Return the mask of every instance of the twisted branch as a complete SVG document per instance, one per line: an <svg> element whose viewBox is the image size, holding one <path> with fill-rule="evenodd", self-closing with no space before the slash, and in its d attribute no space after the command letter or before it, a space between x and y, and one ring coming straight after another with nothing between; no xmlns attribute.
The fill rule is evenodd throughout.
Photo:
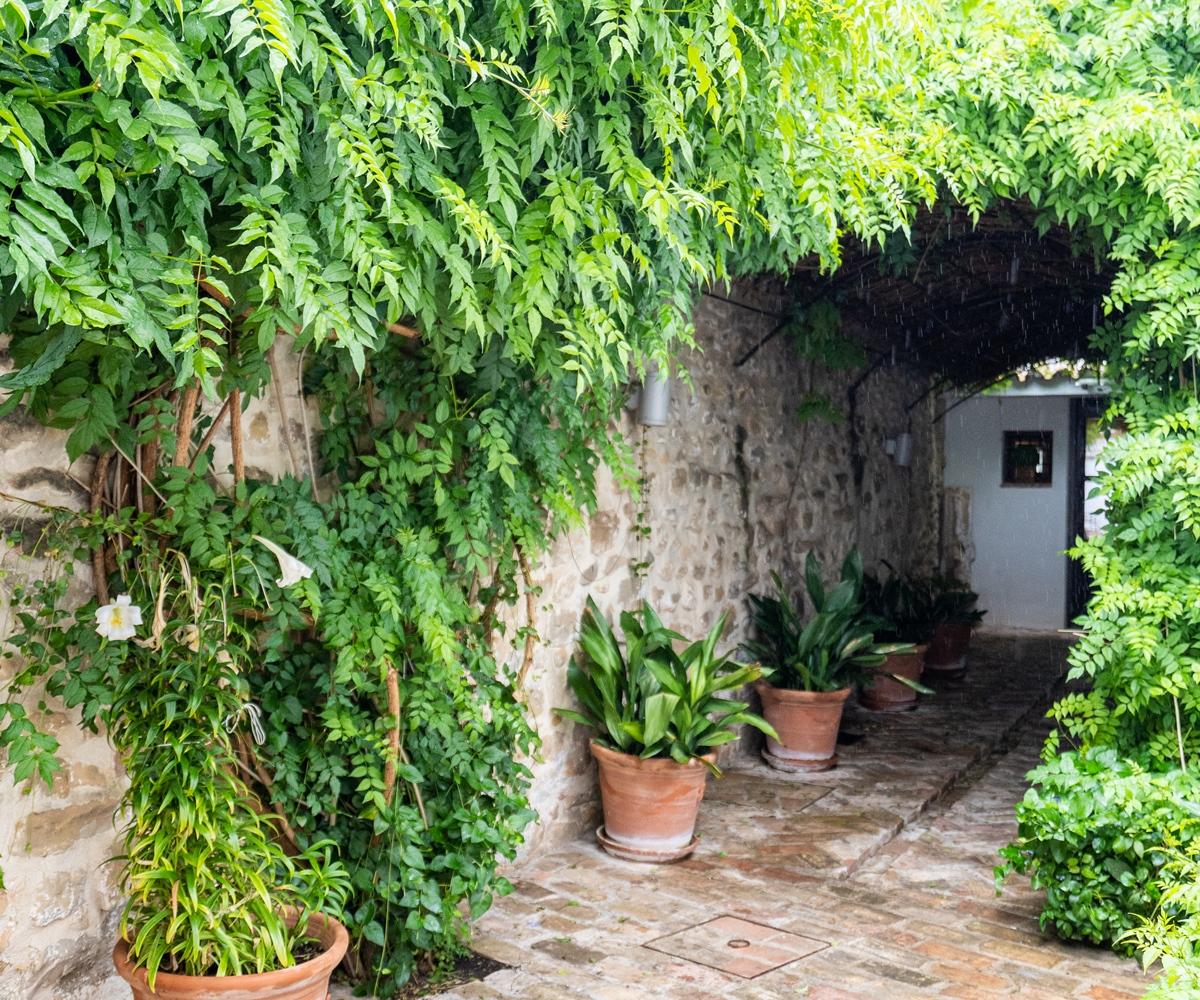
<svg viewBox="0 0 1200 1000"><path fill-rule="evenodd" d="M412 764L401 742L401 702L399 688L399 674L394 664L389 660L387 664L386 684L389 715L392 721L392 726L389 736L389 754L385 763L384 780L384 795L385 803L390 806L394 798L397 773L397 759L408 765ZM407 782L413 793L418 811L425 829L429 830L429 820L422 794L416 782Z"/></svg>
<svg viewBox="0 0 1200 1000"><path fill-rule="evenodd" d="M236 732L234 736L235 752L234 759L238 766L250 779L258 782L264 790L274 812L269 816L277 823L278 831L290 854L297 855L301 852L295 832L281 809L275 801L273 781L263 768L251 744L243 732ZM260 813L266 815L266 810L251 796L250 801Z"/></svg>

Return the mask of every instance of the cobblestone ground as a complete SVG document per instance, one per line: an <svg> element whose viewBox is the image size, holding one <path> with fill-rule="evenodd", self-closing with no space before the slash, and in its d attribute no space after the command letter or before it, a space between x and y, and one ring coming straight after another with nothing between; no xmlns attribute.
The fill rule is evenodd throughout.
<svg viewBox="0 0 1200 1000"><path fill-rule="evenodd" d="M1136 964L1099 950L1064 944L1038 932L1038 897L1018 883L996 898L991 873L996 851L1014 832L1012 812L1045 730L1040 716L1063 670L1064 644L1055 638L996 637L979 640L966 678L938 683L938 694L905 716L871 716L853 709L843 730L856 740L842 747L840 767L820 776L782 776L753 759L740 760L710 786L702 808L700 848L690 860L671 866L636 865L609 859L589 839L532 860L512 875L517 888L478 923L475 948L512 967L443 995L446 1000L499 997L526 1000L674 1000L806 998L813 1000L900 1000L911 997L1135 1000L1147 985Z"/></svg>

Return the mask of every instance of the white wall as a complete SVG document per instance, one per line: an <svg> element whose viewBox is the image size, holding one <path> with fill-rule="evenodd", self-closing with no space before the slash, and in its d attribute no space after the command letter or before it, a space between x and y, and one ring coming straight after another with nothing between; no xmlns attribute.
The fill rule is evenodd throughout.
<svg viewBox="0 0 1200 1000"><path fill-rule="evenodd" d="M945 487L960 487L970 492L970 520L974 555L970 583L980 595L980 607L987 609L986 625L1034 629L1062 628L1065 624L1068 530L1070 399L1064 396L1027 398L976 396L959 405L945 416ZM1003 432L1008 431L1053 431L1052 483L1047 486L1002 486Z"/></svg>

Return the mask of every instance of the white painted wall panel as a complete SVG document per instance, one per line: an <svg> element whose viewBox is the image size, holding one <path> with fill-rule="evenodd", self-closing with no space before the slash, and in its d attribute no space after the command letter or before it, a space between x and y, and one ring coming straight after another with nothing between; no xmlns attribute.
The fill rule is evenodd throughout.
<svg viewBox="0 0 1200 1000"><path fill-rule="evenodd" d="M980 606L989 610L986 622L989 626L1041 629L1065 626L1068 530L1070 400L1066 397L1017 398L1000 396L974 396L945 415L945 485L970 491L970 514L975 556L971 571L971 586L980 593ZM1053 431L1053 482L1048 486L1002 486L1003 435L1005 431Z"/></svg>

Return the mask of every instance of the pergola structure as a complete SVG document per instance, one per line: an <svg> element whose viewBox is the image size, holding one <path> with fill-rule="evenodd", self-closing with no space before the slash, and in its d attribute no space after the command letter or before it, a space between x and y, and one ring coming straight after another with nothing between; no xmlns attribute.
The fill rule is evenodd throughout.
<svg viewBox="0 0 1200 1000"><path fill-rule="evenodd" d="M974 221L964 208L923 210L914 221L909 239L898 233L881 249L856 242L846 247L842 265L830 276L821 275L815 263L803 266L789 285L799 312L824 300L839 309L844 329L880 360L907 363L961 386L986 384L1024 365L1055 357L1074 359L1091 355L1090 333L1102 321L1101 300L1111 284L1114 267L1095 253L1087 237L1060 224L1039 233L1035 209L1029 204L1003 203Z"/></svg>

